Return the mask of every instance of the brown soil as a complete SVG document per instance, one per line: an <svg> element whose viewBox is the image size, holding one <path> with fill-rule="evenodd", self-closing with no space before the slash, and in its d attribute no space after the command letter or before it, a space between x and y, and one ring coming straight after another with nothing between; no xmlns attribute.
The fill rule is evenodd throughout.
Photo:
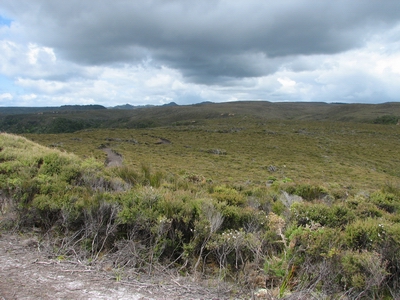
<svg viewBox="0 0 400 300"><path fill-rule="evenodd" d="M226 285L216 286L204 281L196 282L192 278L162 274L151 277L128 270L121 272L110 267L89 266L78 261L60 260L55 257L39 243L36 238L22 237L18 235L5 233L0 236L0 299L132 299L136 300L165 299L250 299L249 294L245 297L233 295L231 289Z"/></svg>

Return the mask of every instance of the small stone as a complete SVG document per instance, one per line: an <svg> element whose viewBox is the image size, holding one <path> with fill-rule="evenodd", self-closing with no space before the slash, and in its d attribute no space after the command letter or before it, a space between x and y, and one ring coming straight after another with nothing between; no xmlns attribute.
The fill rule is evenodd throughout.
<svg viewBox="0 0 400 300"><path fill-rule="evenodd" d="M275 299L272 294L268 289L259 289L254 295L256 300L257 299L262 299L273 300Z"/></svg>

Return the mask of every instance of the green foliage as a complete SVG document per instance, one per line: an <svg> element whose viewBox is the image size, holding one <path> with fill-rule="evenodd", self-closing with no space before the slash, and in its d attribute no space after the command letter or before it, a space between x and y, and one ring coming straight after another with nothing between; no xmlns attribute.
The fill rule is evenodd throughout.
<svg viewBox="0 0 400 300"><path fill-rule="evenodd" d="M243 206L247 202L246 201L245 197L236 190L232 188L225 186L217 186L213 188L213 192L212 195L217 201L226 203L227 204L233 206Z"/></svg>
<svg viewBox="0 0 400 300"><path fill-rule="evenodd" d="M341 247L341 243L342 235L341 231L335 228L324 228L317 226L309 228L298 228L291 233L288 239L297 246L296 247L300 249L304 249L304 253L298 253L300 254L297 258L296 263L298 264L305 260L317 262L324 258L328 256L332 256L332 249L338 249Z"/></svg>
<svg viewBox="0 0 400 300"><path fill-rule="evenodd" d="M382 260L382 256L375 252L354 252L346 251L341 258L342 273L341 271L341 283L345 286L350 286L354 289L351 294L361 293L369 296L369 298L381 298L382 294L379 290L384 283L387 276L386 266L384 261Z"/></svg>
<svg viewBox="0 0 400 300"><path fill-rule="evenodd" d="M264 269L266 273L281 280L286 276L288 267L288 261L284 258L286 257L280 258L282 257L273 257L273 258L266 260L264 265Z"/></svg>
<svg viewBox="0 0 400 300"><path fill-rule="evenodd" d="M356 196L358 197L350 197L350 198L346 200L346 206L352 210L353 210L357 217L361 219L372 218L377 218L382 217L385 213L384 211L380 209L375 205L366 199L360 196Z"/></svg>
<svg viewBox="0 0 400 300"><path fill-rule="evenodd" d="M162 199L162 195L157 191L150 188L144 187L138 191L126 193L118 200L122 203L123 207L119 215L121 222L130 225L138 226L144 229L149 229L148 225L156 222L158 217L158 213L156 209L159 201Z"/></svg>
<svg viewBox="0 0 400 300"><path fill-rule="evenodd" d="M389 213L394 213L400 211L400 195L396 195L392 193L383 192L379 191L375 191L377 192L372 193L369 200L379 208Z"/></svg>
<svg viewBox="0 0 400 300"><path fill-rule="evenodd" d="M390 125L390 124L394 125L398 123L398 121L400 118L399 116L389 115L385 115L378 117L373 120L373 123L376 124L383 124Z"/></svg>
<svg viewBox="0 0 400 300"><path fill-rule="evenodd" d="M66 118L55 118L49 125L44 132L53 134L56 133L69 133L78 131L84 129L85 127L89 127L89 125L84 123L86 122L80 120L78 121L71 120Z"/></svg>
<svg viewBox="0 0 400 300"><path fill-rule="evenodd" d="M352 222L355 218L354 212L347 207L341 204L331 205L333 206L327 206L326 204L320 203L313 204L304 202L297 202L292 205L291 210L293 221L299 226L310 226L314 223L317 223L321 226L325 226L334 228L337 227L342 227Z"/></svg>
<svg viewBox="0 0 400 300"><path fill-rule="evenodd" d="M46 175L50 175L51 176L56 175L60 175L60 174L63 170L64 166L68 165L68 160L64 157L55 152L44 156L42 161L39 161L43 163L42 164L41 166L39 162L40 168L40 172Z"/></svg>
<svg viewBox="0 0 400 300"><path fill-rule="evenodd" d="M114 174L122 179L127 183L131 185L135 185L140 183L141 179L137 171L132 168L133 167L125 166L119 166L121 167L116 167L114 170Z"/></svg>
<svg viewBox="0 0 400 300"><path fill-rule="evenodd" d="M348 245L351 249L356 250L371 250L375 248L383 239L383 228L385 227L380 220L376 219L369 218L364 220L358 220L346 227L346 234L345 238Z"/></svg>
<svg viewBox="0 0 400 300"><path fill-rule="evenodd" d="M272 212L273 212L278 215L282 215L285 210L286 210L286 206L281 202L283 201L278 200L276 201L272 204L272 209L271 207Z"/></svg>
<svg viewBox="0 0 400 300"><path fill-rule="evenodd" d="M327 192L323 187L306 184L301 184L299 185L293 186L293 185L288 187L286 191L290 194L294 194L299 196L303 198L305 200L311 201L313 200L322 198L327 195Z"/></svg>
<svg viewBox="0 0 400 300"><path fill-rule="evenodd" d="M242 228L245 224L251 220L255 211L251 208L248 207L244 209L240 207L236 206L228 205L217 205L220 207L222 215L223 215L224 219L223 229L227 229L229 228L234 229L238 229Z"/></svg>

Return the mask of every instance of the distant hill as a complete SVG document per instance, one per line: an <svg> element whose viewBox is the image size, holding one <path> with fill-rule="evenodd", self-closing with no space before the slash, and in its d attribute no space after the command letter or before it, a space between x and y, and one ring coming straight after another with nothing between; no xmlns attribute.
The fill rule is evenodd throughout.
<svg viewBox="0 0 400 300"><path fill-rule="evenodd" d="M117 109L128 110L133 109L144 108L155 107L155 105L142 105L136 106L129 104L125 104L123 105L119 105L112 107L108 108L111 109ZM163 106L178 106L178 104L174 102L171 102L166 104L160 105Z"/></svg>
<svg viewBox="0 0 400 300"><path fill-rule="evenodd" d="M178 106L178 104L174 102L172 102L168 103L163 105L161 105L165 107L166 106Z"/></svg>
<svg viewBox="0 0 400 300"><path fill-rule="evenodd" d="M173 126L189 124L199 124L203 121L211 119L239 118L243 120L249 118L263 122L269 120L292 120L357 122L387 124L396 124L400 116L400 103L395 102L379 104L336 104L304 102L279 102L281 103L262 101L241 101L237 102L217 103L207 102L195 105L178 105L173 102L162 106L136 107L127 104L120 107L108 108L99 105L79 106L65 106L57 108L0 108L0 131L12 133L54 133L71 132L91 128L144 128L162 126Z"/></svg>
<svg viewBox="0 0 400 300"><path fill-rule="evenodd" d="M19 114L26 114L37 113L50 112L69 111L73 111L92 110L107 109L103 106L99 105L63 105L65 106L55 107L0 107L0 115L2 114L6 115Z"/></svg>
<svg viewBox="0 0 400 300"><path fill-rule="evenodd" d="M129 104L125 104L123 105L119 105L112 107L108 108L111 109L118 109L125 110L136 109L141 108L152 107L155 105L150 105L136 106Z"/></svg>

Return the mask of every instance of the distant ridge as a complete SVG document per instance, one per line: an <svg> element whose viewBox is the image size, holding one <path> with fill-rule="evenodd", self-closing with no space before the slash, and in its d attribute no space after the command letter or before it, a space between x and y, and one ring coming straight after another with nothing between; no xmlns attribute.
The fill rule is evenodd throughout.
<svg viewBox="0 0 400 300"><path fill-rule="evenodd" d="M155 107L155 105L142 105L136 106L129 104L125 104L123 105L119 105L112 107L108 108L111 109L117 109L126 110L142 108ZM172 102L165 104L161 105L162 107L173 106L179 106L178 104L174 102Z"/></svg>
<svg viewBox="0 0 400 300"><path fill-rule="evenodd" d="M168 103L163 105L161 105L165 107L166 106L177 106L179 105L174 102L172 102Z"/></svg>
<svg viewBox="0 0 400 300"><path fill-rule="evenodd" d="M95 104L93 105L64 105L59 108L62 110L92 110L105 109L107 108L101 105L97 105Z"/></svg>
<svg viewBox="0 0 400 300"><path fill-rule="evenodd" d="M0 114L8 115L17 114L21 114L42 113L46 112L73 111L97 110L103 110L107 109L104 106L100 105L62 105L64 106L54 107L0 107Z"/></svg>
<svg viewBox="0 0 400 300"><path fill-rule="evenodd" d="M154 105L142 105L136 106L129 104L126 104L122 105L118 105L113 107L109 107L109 109L113 109L128 110L142 108L150 107L154 107Z"/></svg>
<svg viewBox="0 0 400 300"><path fill-rule="evenodd" d="M128 104L113 108L98 105L37 108L0 108L0 131L11 133L59 133L72 132L92 128L146 128L162 126L175 126L183 124L198 124L209 119L244 118L251 118L262 123L266 121L277 120L306 121L359 122L375 124L391 124L396 125L400 119L400 102L396 102L377 104L332 104L320 102L316 103L310 102L279 102L257 101L238 101L221 103L205 102L192 105L178 105L173 102L158 106L135 106Z"/></svg>
<svg viewBox="0 0 400 300"><path fill-rule="evenodd" d="M202 102L193 104L194 106L205 105L209 104L213 104L215 102L209 101L204 101Z"/></svg>

